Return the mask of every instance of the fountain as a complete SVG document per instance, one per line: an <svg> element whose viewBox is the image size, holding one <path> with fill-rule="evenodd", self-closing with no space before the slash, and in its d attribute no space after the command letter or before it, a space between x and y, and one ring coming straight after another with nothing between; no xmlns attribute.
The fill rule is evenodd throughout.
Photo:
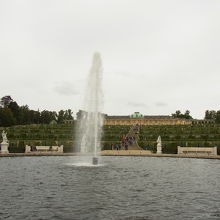
<svg viewBox="0 0 220 220"><path fill-rule="evenodd" d="M102 64L100 54L96 52L93 57L92 65L89 73L84 102L84 111L82 111L82 115L80 117L78 132L79 137L78 138L79 147L82 154L88 154L93 156L92 161L93 166L98 164L98 155L97 153L100 149L100 144L102 129L103 119L103 115L101 114L102 110L103 103L102 84Z"/></svg>

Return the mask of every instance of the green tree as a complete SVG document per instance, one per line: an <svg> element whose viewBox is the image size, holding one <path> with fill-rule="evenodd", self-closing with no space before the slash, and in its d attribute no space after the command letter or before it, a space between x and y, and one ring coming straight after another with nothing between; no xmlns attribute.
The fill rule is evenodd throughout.
<svg viewBox="0 0 220 220"><path fill-rule="evenodd" d="M180 118L181 112L182 111L178 110L176 112L172 114L172 117L175 118Z"/></svg>
<svg viewBox="0 0 220 220"><path fill-rule="evenodd" d="M175 118L192 119L192 116L190 115L190 111L188 110L187 109L183 115L180 110L177 110L176 112L172 114L172 117Z"/></svg>
<svg viewBox="0 0 220 220"><path fill-rule="evenodd" d="M17 102L12 101L8 106L8 107L11 111L12 112L14 117L16 121L16 124L20 122L20 108L17 103Z"/></svg>
<svg viewBox="0 0 220 220"><path fill-rule="evenodd" d="M216 113L216 117L215 121L216 123L220 123L220 111L219 109Z"/></svg>
<svg viewBox="0 0 220 220"><path fill-rule="evenodd" d="M10 97L12 96L7 95L9 96L5 96L1 98L0 103L2 106L2 107L6 107L14 100Z"/></svg>
<svg viewBox="0 0 220 220"><path fill-rule="evenodd" d="M2 108L0 108L0 126L6 127L9 126L15 125L16 121L16 119L15 119L11 110L12 109L10 109L6 107Z"/></svg>
<svg viewBox="0 0 220 220"><path fill-rule="evenodd" d="M29 113L29 109L28 105L23 105L25 106L21 106L20 109L19 120L19 124L30 124L31 122L30 116Z"/></svg>
<svg viewBox="0 0 220 220"><path fill-rule="evenodd" d="M87 112L83 110L79 110L76 114L76 115L77 120L81 120L80 119L87 116Z"/></svg>
<svg viewBox="0 0 220 220"><path fill-rule="evenodd" d="M205 113L205 118L203 119L210 120L215 120L216 118L216 111L212 110L206 110Z"/></svg>
<svg viewBox="0 0 220 220"><path fill-rule="evenodd" d="M192 119L192 115L191 117L190 112L189 110L186 110L184 115L182 116L186 119Z"/></svg>
<svg viewBox="0 0 220 220"><path fill-rule="evenodd" d="M71 109L67 109L69 110L66 110L64 116L66 121L67 120L73 120L73 116L72 115L73 113Z"/></svg>
<svg viewBox="0 0 220 220"><path fill-rule="evenodd" d="M39 109L38 111L34 111L33 120L34 125L35 124L39 124L40 122L40 114Z"/></svg>
<svg viewBox="0 0 220 220"><path fill-rule="evenodd" d="M44 124L49 124L52 120L56 120L56 117L57 115L55 111L51 111L45 110L41 112L40 118L40 122Z"/></svg>
<svg viewBox="0 0 220 220"><path fill-rule="evenodd" d="M65 114L64 110L60 110L58 113L57 122L60 124L64 122L65 118Z"/></svg>

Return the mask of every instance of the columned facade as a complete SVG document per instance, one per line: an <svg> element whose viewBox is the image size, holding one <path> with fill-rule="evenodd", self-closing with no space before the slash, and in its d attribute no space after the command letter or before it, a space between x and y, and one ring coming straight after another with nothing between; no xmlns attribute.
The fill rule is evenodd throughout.
<svg viewBox="0 0 220 220"><path fill-rule="evenodd" d="M181 119L172 119L174 118L166 119L168 118L160 119L153 119L153 116L152 119L146 118L136 119L132 118L124 119L120 119L106 118L104 121L104 125L137 125L135 124L142 125L191 125L192 123L192 121L191 120ZM119 117L121 116L116 116Z"/></svg>
<svg viewBox="0 0 220 220"><path fill-rule="evenodd" d="M142 114L138 112L134 112L132 115L114 116L110 116L106 114L103 114L104 120L104 125L125 125L130 126L138 124L139 125L190 125L194 123L198 123L198 121L196 120L183 119L177 118L173 118L172 116L166 115L142 115ZM86 112L85 112L81 110L77 113L77 120L78 120L82 117L83 113L86 117Z"/></svg>

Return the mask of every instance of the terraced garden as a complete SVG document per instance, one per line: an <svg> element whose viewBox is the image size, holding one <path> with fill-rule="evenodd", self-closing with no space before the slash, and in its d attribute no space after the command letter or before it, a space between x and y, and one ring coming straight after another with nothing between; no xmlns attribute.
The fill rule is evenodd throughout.
<svg viewBox="0 0 220 220"><path fill-rule="evenodd" d="M156 151L156 141L159 135L161 136L163 147L163 153L176 153L177 151L176 145L177 146L200 147L210 147L217 146L220 154L220 125L216 124L208 124L206 125L187 125L171 126L165 125L167 126L145 126L141 127L140 132L140 139L139 144L143 149L147 149L151 150Z"/></svg>
<svg viewBox="0 0 220 220"><path fill-rule="evenodd" d="M139 146L145 149L156 151L156 141L159 135L161 136L163 147L163 152L168 153L176 153L177 146L207 147L217 146L220 155L220 125L216 124L211 124L209 125L194 125L162 126L144 126L140 127ZM9 152L24 152L24 147L26 144L31 145L64 145L64 152L77 151L76 146L75 129L74 125L63 124L51 125L27 125L4 128L8 134L7 136L10 142ZM110 149L111 143L120 143L120 137L127 134L130 128L129 126L104 126L103 130L102 145L102 149ZM0 132L4 129L0 128Z"/></svg>
<svg viewBox="0 0 220 220"><path fill-rule="evenodd" d="M40 125L34 124L36 125L30 125L16 126L4 128L0 128L1 133L3 129L7 132L7 136L10 142L9 149L10 152L24 152L26 143L28 145L49 145L47 146L56 145L64 145L64 152L68 152L77 151L76 146L76 130L74 125L62 124L49 125L39 124ZM120 137L127 134L130 128L129 126L103 126L103 133L102 144L103 148L110 149L111 143L120 142Z"/></svg>

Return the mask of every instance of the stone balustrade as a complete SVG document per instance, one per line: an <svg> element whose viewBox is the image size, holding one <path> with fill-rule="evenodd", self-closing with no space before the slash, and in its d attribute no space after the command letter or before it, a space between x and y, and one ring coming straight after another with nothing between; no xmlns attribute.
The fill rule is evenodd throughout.
<svg viewBox="0 0 220 220"><path fill-rule="evenodd" d="M25 148L25 153L38 152L52 152L63 153L63 145L59 146L30 146L26 145Z"/></svg>
<svg viewBox="0 0 220 220"><path fill-rule="evenodd" d="M178 154L189 154L204 155L217 155L217 147L206 148L204 147L182 147L178 146L177 149L178 147Z"/></svg>

